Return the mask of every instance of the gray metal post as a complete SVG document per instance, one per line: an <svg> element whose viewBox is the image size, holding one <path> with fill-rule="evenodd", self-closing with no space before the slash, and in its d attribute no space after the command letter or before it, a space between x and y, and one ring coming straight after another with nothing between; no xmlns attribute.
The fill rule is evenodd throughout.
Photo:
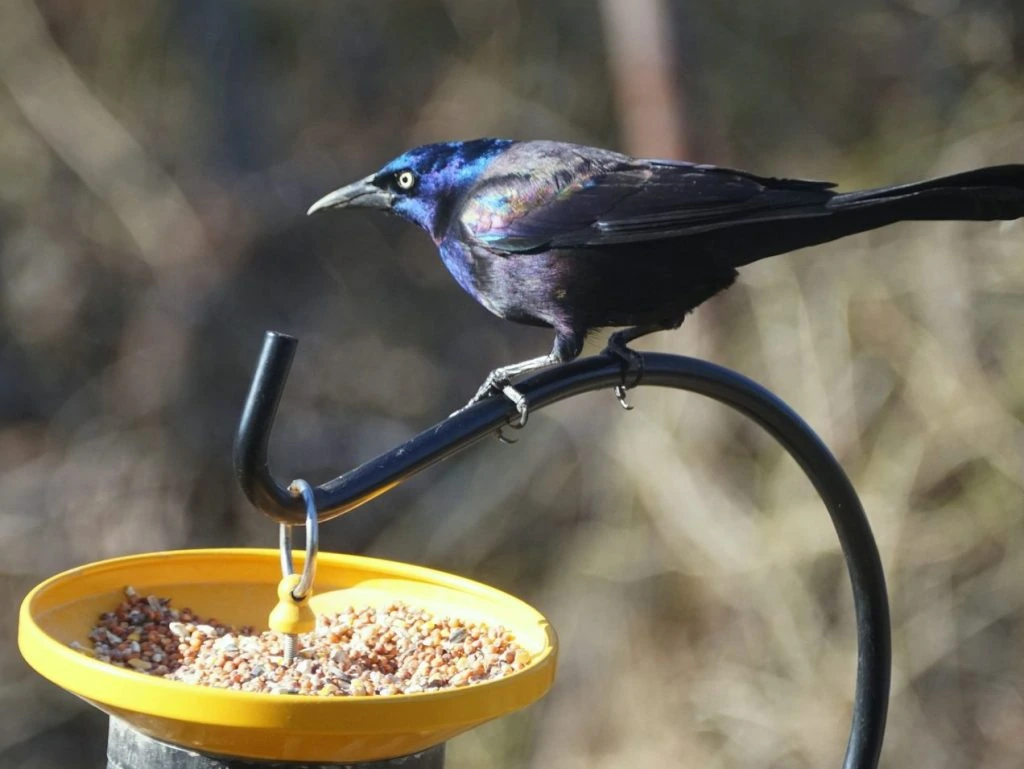
<svg viewBox="0 0 1024 769"><path fill-rule="evenodd" d="M157 740L142 734L121 719L111 716L110 721L107 755L109 769L443 769L445 761L445 742L415 754L391 759L353 764L265 761L205 754Z"/></svg>

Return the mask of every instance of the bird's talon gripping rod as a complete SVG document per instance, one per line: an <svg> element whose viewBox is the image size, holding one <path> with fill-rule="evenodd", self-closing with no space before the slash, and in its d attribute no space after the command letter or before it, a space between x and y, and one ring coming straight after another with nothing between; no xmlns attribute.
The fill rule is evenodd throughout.
<svg viewBox="0 0 1024 769"><path fill-rule="evenodd" d="M521 429L525 427L527 423L529 415L529 405L525 396L510 383L507 383L500 387L500 392L514 404L519 416L518 423L510 423L510 425L516 429Z"/></svg>
<svg viewBox="0 0 1024 769"><path fill-rule="evenodd" d="M727 404L765 429L797 461L825 503L840 541L852 583L857 629L858 652L852 723L843 769L873 769L877 766L886 721L890 674L890 622L884 576L872 532L855 490L829 450L799 416L769 391L739 374L705 361L666 354L641 355L645 384L690 391ZM319 523L344 514L394 488L414 474L470 446L507 424L517 411L507 398L487 398L440 422L401 445L311 490ZM273 424L297 342L293 337L268 331L240 421L234 447L235 473L245 494L256 507L280 523L304 523L308 503L277 482L269 469L267 453ZM518 383L516 388L535 410L576 395L622 385L622 365L610 356L602 355L582 359L541 371Z"/></svg>
<svg viewBox="0 0 1024 769"><path fill-rule="evenodd" d="M627 393L628 391L625 385L620 384L615 386L614 390L614 394L622 408L627 411L634 410L634 407L628 402Z"/></svg>
<svg viewBox="0 0 1024 769"><path fill-rule="evenodd" d="M504 435L504 428L507 427L518 430L522 429L526 426L529 415L529 405L524 396L513 386L509 380L501 381L496 380L492 382L489 378L469 403L449 415L449 419L455 417L469 409L476 404L493 397L504 398L516 406L516 419L509 418L507 422L496 429L495 434L499 441L507 445L513 445L519 442Z"/></svg>
<svg viewBox="0 0 1024 769"><path fill-rule="evenodd" d="M624 410L630 411L635 409L628 401L627 392L640 386L644 373L644 357L619 340L617 335L613 334L608 344L601 354L618 360L622 368L621 381L614 388L614 395ZM633 377L631 382L627 384L627 376L632 371Z"/></svg>
<svg viewBox="0 0 1024 769"><path fill-rule="evenodd" d="M524 396L509 382L496 391L498 395L506 398L515 405L518 416L518 420L509 419L506 424L497 429L496 435L501 444L512 445L518 443L518 439L510 439L504 433L504 428L508 427L515 430L520 430L526 427L529 415L529 405Z"/></svg>
<svg viewBox="0 0 1024 769"><path fill-rule="evenodd" d="M496 430L496 436L499 441L500 442L506 445L514 445L518 443L518 439L512 439L504 434L504 426L500 427Z"/></svg>

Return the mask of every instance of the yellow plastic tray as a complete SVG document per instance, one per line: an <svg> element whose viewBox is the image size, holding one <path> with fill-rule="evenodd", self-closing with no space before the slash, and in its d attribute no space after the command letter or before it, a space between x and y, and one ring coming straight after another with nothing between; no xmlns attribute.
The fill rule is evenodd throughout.
<svg viewBox="0 0 1024 769"><path fill-rule="evenodd" d="M423 750L484 722L526 706L541 697L553 682L557 652L557 637L544 617L522 601L482 584L434 570L380 559L320 553L311 605L317 614L354 605L379 605L397 598L441 614L506 626L534 656L528 668L502 679L451 690L391 696L357 697L325 697L244 693L189 685L114 667L69 648L74 639L89 647L87 635L100 613L115 608L128 584L141 593L171 598L173 607L189 607L200 615L231 624L265 628L281 575L277 550L220 549L163 552L126 557L94 563L59 574L38 585L22 602L19 625L19 647L27 662L46 678L154 738L211 754L286 761L353 762L391 758ZM296 570L301 569L302 553L295 553Z"/></svg>

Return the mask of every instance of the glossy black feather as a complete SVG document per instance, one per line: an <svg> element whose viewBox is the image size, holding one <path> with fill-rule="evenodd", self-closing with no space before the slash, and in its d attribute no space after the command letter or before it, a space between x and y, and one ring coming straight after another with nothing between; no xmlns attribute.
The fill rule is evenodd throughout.
<svg viewBox="0 0 1024 769"><path fill-rule="evenodd" d="M763 179L725 169L677 164L647 163L614 171L592 179L590 185L560 200L532 211L509 227L506 238L488 240L488 245L497 250L517 251L550 248L573 248L641 242L686 236L716 228L769 218L777 219L820 215L831 197L830 184L797 180Z"/></svg>

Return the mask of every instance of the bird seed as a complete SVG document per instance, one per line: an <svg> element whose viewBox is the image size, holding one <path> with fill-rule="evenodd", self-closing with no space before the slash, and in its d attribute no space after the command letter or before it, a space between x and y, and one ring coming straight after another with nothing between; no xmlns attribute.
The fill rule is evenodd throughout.
<svg viewBox="0 0 1024 769"><path fill-rule="evenodd" d="M461 687L499 678L526 668L532 657L506 628L435 615L396 600L383 607L354 607L318 616L314 631L298 635L298 653L291 663L285 662L281 634L270 630L258 634L251 626L236 629L211 618L201 618L189 608L172 608L168 598L139 595L132 587L125 588L125 598L114 611L103 613L89 634L92 648L73 641L71 647L102 661L138 672L193 684L241 691L329 696L385 696Z"/></svg>

